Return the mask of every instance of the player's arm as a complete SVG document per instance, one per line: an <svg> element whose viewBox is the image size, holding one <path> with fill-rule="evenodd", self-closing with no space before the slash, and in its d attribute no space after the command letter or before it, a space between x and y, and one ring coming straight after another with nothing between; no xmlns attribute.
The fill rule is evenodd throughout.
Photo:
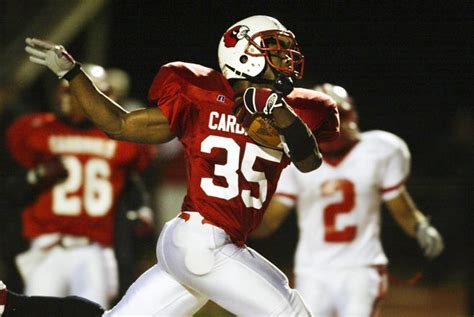
<svg viewBox="0 0 474 317"><path fill-rule="evenodd" d="M251 237L257 238L261 238L266 237L270 235L276 231L284 221L292 209L289 205L282 203L277 197L273 197L265 213L261 223L259 227L253 232L252 231Z"/></svg>
<svg viewBox="0 0 474 317"><path fill-rule="evenodd" d="M175 137L169 128L168 120L158 108L140 109L132 112L128 112L102 93L96 89L92 82L85 73L81 71L69 81L73 97L78 99L84 111L96 126L115 139L123 140L142 143L163 143L168 141Z"/></svg>
<svg viewBox="0 0 474 317"><path fill-rule="evenodd" d="M171 140L174 136L169 128L167 119L159 109L145 109L132 112L128 112L99 91L85 73L81 70L80 66L62 46L54 44L37 39L27 38L25 51L30 54L30 61L42 65L46 66L54 72L59 78L63 78L69 81L73 97L77 99L86 115L93 121L96 126L113 138L123 140L144 143L162 143Z"/></svg>
<svg viewBox="0 0 474 317"><path fill-rule="evenodd" d="M417 239L426 256L429 258L433 258L439 255L444 249L443 239L436 229L429 223L429 219L417 208L410 194L404 189L396 197L386 201L385 203L393 217L396 221L408 235Z"/></svg>
<svg viewBox="0 0 474 317"><path fill-rule="evenodd" d="M427 220L426 218L422 213L416 206L409 193L404 189L399 195L385 202L392 216L404 231L408 235L412 237L416 237L416 226L419 222Z"/></svg>
<svg viewBox="0 0 474 317"><path fill-rule="evenodd" d="M315 137L302 120L292 111L287 107L278 107L273 112L273 118L278 128L280 134L285 141L285 150L293 163L301 172L309 172L320 167L322 163L322 155L320 151Z"/></svg>

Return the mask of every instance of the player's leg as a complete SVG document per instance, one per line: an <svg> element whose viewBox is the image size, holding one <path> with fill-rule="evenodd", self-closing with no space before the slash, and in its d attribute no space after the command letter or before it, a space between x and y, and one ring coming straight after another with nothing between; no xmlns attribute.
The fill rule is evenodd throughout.
<svg viewBox="0 0 474 317"><path fill-rule="evenodd" d="M51 249L42 251L38 250L33 250L32 254L39 254L31 261L35 264L30 264L33 268L26 274L22 274L25 284L25 294L29 295L62 296L70 295L67 292L67 276L70 269L70 263L75 259L69 259L64 256L65 251L61 246L56 246Z"/></svg>
<svg viewBox="0 0 474 317"><path fill-rule="evenodd" d="M184 219L177 218L167 223L161 234L157 249L159 260L165 270L181 283L204 294L219 305L238 316L310 316L309 312L298 292L290 288L286 276L277 268L252 249L238 247L231 242L228 235L220 228L207 224L203 224L203 218L197 213L193 212Z"/></svg>
<svg viewBox="0 0 474 317"><path fill-rule="evenodd" d="M254 250L248 247L242 249L229 242L220 252L217 256L215 269L207 275L207 280L197 280L196 286L202 287L213 301L239 316L311 316L309 310L298 291L290 288L287 277L275 266ZM225 287L215 287L224 280Z"/></svg>
<svg viewBox="0 0 474 317"><path fill-rule="evenodd" d="M344 269L340 271L340 276L345 282L341 285L338 303L338 308L339 316L343 317L354 316L358 316L365 317L374 316L377 309L377 306L387 290L387 279L384 268L380 268L368 266Z"/></svg>
<svg viewBox="0 0 474 317"><path fill-rule="evenodd" d="M330 272L324 272L318 269L318 272L306 273L307 274L297 273L295 275L295 287L300 293L312 313L316 317L332 317L335 311L334 294L333 289L335 285Z"/></svg>
<svg viewBox="0 0 474 317"><path fill-rule="evenodd" d="M104 312L101 306L95 303L83 298L73 296L65 297L26 296L26 295L17 294L6 289L4 284L0 280L0 317L33 317L37 316L42 317L60 316L77 317L81 317L85 316L92 317L100 317Z"/></svg>
<svg viewBox="0 0 474 317"><path fill-rule="evenodd" d="M96 244L86 246L76 247L65 250L67 257L74 261L68 274L69 285L70 285L69 295L74 295L89 299L101 305L102 307L109 308L108 297L108 291L107 287L109 283L108 279L110 275L108 274L105 260L103 248Z"/></svg>
<svg viewBox="0 0 474 317"><path fill-rule="evenodd" d="M116 316L190 316L197 312L208 300L205 296L184 287L175 280L161 268L158 263L141 275L134 283L133 283L124 296L115 307L114 307L103 315L109 317Z"/></svg>

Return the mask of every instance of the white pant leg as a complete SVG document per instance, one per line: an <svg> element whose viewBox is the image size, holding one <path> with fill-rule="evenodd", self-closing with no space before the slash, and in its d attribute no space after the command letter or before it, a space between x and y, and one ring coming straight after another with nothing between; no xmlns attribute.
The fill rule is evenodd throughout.
<svg viewBox="0 0 474 317"><path fill-rule="evenodd" d="M374 309L386 292L387 288L387 279L385 274L381 274L376 268L369 266L364 266L350 269L341 270L341 278L343 278L345 282L340 284L340 296L338 298L338 311L340 317L351 317L355 316L359 317L368 317L373 316Z"/></svg>
<svg viewBox="0 0 474 317"><path fill-rule="evenodd" d="M103 247L97 244L93 244L89 246L76 247L65 250L65 258L73 262L68 276L70 290L68 295L74 295L86 298L99 304L105 308L109 308L109 285L113 283L109 280L114 275L107 271L114 268L108 266Z"/></svg>
<svg viewBox="0 0 474 317"><path fill-rule="evenodd" d="M97 244L67 248L57 246L44 252L45 256L36 266L32 272L25 277L25 294L30 295L55 296L65 296L74 295L83 297L95 302L107 308L109 304L107 288L109 275L108 276L103 253L103 248Z"/></svg>
<svg viewBox="0 0 474 317"><path fill-rule="evenodd" d="M68 294L67 276L70 269L69 263L64 262L64 249L58 246L57 246L47 251L37 251L42 252L42 256L40 260L35 263L34 267L27 276L23 276L25 287L25 294L31 296L31 295L50 296L67 296Z"/></svg>
<svg viewBox="0 0 474 317"><path fill-rule="evenodd" d="M239 248L231 242L229 236L221 229L212 225L202 223L202 218L197 212L192 212L190 218L186 221L180 218L175 218L166 224L160 237L157 248L157 254L160 262L165 270L183 285L196 290L232 313L241 316L310 316L310 314L297 291L290 289L286 276L277 268L255 251L249 248Z"/></svg>
<svg viewBox="0 0 474 317"><path fill-rule="evenodd" d="M43 258L37 262L34 269L24 278L25 286L25 294L30 295L55 296L63 296L74 295L83 297L98 303L108 308L107 288L109 275L107 274L103 252L103 248L97 244L92 244L83 246L64 248L60 246L56 246L49 250L43 252Z"/></svg>
<svg viewBox="0 0 474 317"><path fill-rule="evenodd" d="M386 275L380 274L376 268L369 266L360 266L362 267L338 268L314 268L314 271L305 273L298 272L296 275L296 287L301 293L315 317L327 317L332 316L336 311L338 317L368 317L372 315L376 304L386 291Z"/></svg>
<svg viewBox="0 0 474 317"><path fill-rule="evenodd" d="M207 298L196 292L187 289L177 282L157 264L145 272L132 284L118 304L111 310L106 312L103 316L112 317L156 317L160 316L167 317L191 316L195 313L207 302Z"/></svg>
<svg viewBox="0 0 474 317"><path fill-rule="evenodd" d="M329 272L321 272L321 274L307 274L295 273L295 288L298 290L305 301L314 317L333 317L336 310L336 303L334 302L333 285Z"/></svg>

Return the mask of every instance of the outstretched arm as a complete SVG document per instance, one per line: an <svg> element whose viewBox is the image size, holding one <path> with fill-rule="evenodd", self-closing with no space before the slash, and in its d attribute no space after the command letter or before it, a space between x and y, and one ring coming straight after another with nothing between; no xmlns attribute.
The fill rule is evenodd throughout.
<svg viewBox="0 0 474 317"><path fill-rule="evenodd" d="M174 136L169 128L167 119L159 109L143 109L132 112L128 112L98 90L86 74L81 70L80 66L62 46L37 39L27 38L26 43L27 45L25 49L30 56L30 61L47 67L55 73L59 78L63 78L69 80L72 96L77 99L84 112L95 125L114 139L143 143L162 143L171 140Z"/></svg>
<svg viewBox="0 0 474 317"><path fill-rule="evenodd" d="M86 115L93 121L96 126L113 138L116 139L142 143L163 143L169 141L174 138L174 134L170 131L167 119L158 108L141 109L132 112L128 112L97 89L82 70L79 74L69 81L73 97L77 98Z"/></svg>
<svg viewBox="0 0 474 317"><path fill-rule="evenodd" d="M428 218L417 208L410 195L405 189L398 196L385 202L389 210L396 221L409 236L416 238L426 257L431 258L437 257L444 249L443 239L436 229L430 225Z"/></svg>

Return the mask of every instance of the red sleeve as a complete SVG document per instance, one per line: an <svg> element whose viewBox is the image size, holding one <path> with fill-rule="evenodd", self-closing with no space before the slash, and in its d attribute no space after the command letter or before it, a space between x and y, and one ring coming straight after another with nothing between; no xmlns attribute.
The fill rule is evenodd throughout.
<svg viewBox="0 0 474 317"><path fill-rule="evenodd" d="M175 69L164 65L160 70L154 79L149 91L148 95L150 102L158 106L168 120L170 128L178 137L182 137L187 127L189 126L193 116L192 111L193 104L185 94L185 90L189 84L185 80L176 74Z"/></svg>
<svg viewBox="0 0 474 317"><path fill-rule="evenodd" d="M21 165L27 168L32 168L35 164L35 160L28 145L27 139L30 134L34 132L32 123L33 115L25 115L16 119L8 129L6 135L6 144L8 149L14 160L18 162Z"/></svg>
<svg viewBox="0 0 474 317"><path fill-rule="evenodd" d="M333 99L326 95L321 93L306 89L296 89L289 97L290 104L301 119L305 122L319 142L326 142L331 141L337 138L339 134L339 116L336 103Z"/></svg>
<svg viewBox="0 0 474 317"><path fill-rule="evenodd" d="M339 135L340 129L340 125L339 114L337 108L336 102L332 99L328 99L325 103L326 114L325 119L314 133L315 136L318 142L327 142L335 140Z"/></svg>

